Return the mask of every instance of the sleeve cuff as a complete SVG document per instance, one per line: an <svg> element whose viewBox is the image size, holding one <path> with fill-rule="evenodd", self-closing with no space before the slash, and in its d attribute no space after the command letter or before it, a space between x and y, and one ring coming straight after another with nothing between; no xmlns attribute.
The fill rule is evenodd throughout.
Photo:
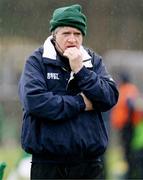
<svg viewBox="0 0 143 180"><path fill-rule="evenodd" d="M90 72L84 65L79 72L75 74L74 75L75 78L80 80L84 80L83 79L90 76Z"/></svg>
<svg viewBox="0 0 143 180"><path fill-rule="evenodd" d="M80 94L76 96L76 102L78 103L79 109L80 111L84 111L85 109L85 104L82 96Z"/></svg>

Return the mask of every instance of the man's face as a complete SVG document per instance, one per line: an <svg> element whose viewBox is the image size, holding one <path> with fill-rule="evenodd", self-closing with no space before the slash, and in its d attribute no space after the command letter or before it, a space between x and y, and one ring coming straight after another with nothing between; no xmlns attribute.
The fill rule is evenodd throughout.
<svg viewBox="0 0 143 180"><path fill-rule="evenodd" d="M54 35L55 35L56 42L55 42L57 50L63 54L66 49L71 47L75 47L79 49L83 41L83 36L80 30L77 29L72 27L60 27L58 28L57 28Z"/></svg>

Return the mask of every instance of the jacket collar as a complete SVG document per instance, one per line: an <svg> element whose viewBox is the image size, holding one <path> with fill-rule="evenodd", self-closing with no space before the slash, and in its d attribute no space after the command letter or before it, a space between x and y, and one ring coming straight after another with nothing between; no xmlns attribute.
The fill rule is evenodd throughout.
<svg viewBox="0 0 143 180"><path fill-rule="evenodd" d="M52 40L52 36L49 36L45 41L43 47L43 53L42 57L44 58L48 58L54 60L56 60L57 56L57 53L54 46L51 41ZM85 47L81 46L80 49L81 52L83 57L83 63L85 67L89 67L89 68L93 67L92 63L91 62L91 57L84 48Z"/></svg>

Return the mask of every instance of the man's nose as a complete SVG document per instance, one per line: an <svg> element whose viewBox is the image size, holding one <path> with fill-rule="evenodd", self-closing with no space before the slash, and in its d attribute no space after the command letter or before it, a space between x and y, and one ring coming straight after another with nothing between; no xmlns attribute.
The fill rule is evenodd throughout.
<svg viewBox="0 0 143 180"><path fill-rule="evenodd" d="M75 35L73 34L71 34L68 39L68 42L75 42L76 40Z"/></svg>

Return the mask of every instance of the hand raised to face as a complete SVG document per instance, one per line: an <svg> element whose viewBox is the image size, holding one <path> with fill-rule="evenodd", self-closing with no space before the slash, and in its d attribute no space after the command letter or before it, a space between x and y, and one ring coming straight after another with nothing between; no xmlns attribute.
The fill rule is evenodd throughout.
<svg viewBox="0 0 143 180"><path fill-rule="evenodd" d="M74 47L70 47L68 48L64 51L63 55L69 59L69 63L71 68L74 73L77 73L83 66L82 54L78 48Z"/></svg>

